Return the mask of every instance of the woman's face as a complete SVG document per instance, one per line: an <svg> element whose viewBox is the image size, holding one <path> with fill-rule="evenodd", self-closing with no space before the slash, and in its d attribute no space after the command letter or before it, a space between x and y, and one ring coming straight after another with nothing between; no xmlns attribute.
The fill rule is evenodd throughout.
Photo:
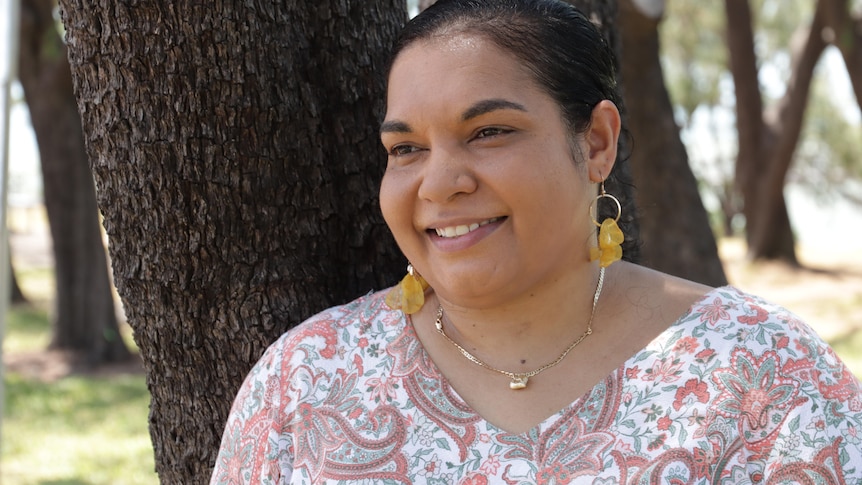
<svg viewBox="0 0 862 485"><path fill-rule="evenodd" d="M535 292L588 261L588 250L593 230L588 208L596 189L590 186L587 162L591 148L583 135L576 138L576 156L558 104L538 86L516 57L480 37L461 34L448 39L418 41L398 54L390 73L386 116L381 128L382 142L389 155L387 168L381 184L380 199L383 216L405 256L428 281L440 297L457 305L484 307L502 303L514 297Z"/></svg>

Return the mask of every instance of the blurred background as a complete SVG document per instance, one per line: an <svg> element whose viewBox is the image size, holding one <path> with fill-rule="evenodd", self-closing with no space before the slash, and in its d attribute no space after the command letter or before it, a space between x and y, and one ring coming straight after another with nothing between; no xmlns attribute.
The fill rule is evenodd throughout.
<svg viewBox="0 0 862 485"><path fill-rule="evenodd" d="M659 37L661 66L674 117L729 283L790 308L816 329L836 350L857 376L862 376L862 167L862 119L859 98L862 65L834 46L835 18L821 18L826 4L843 4L842 21L862 26L862 1L760 0L719 2L620 0L620 11L636 11L642 22L655 23ZM72 93L71 83L52 83L42 77L51 69L62 69L63 57L35 69L27 60L26 37L33 25L22 23L21 71L11 87L7 226L13 279L12 303L5 318L3 344L4 394L0 464L0 484L71 484L156 483L147 419L149 401L145 380L119 300L107 280L103 234L86 222L98 219L92 184L66 171L64 161L83 157L83 143L71 143L60 122ZM753 207L786 207L787 228L755 213ZM42 1L42 19L25 18L25 22L54 22L61 36L56 8ZM625 85L627 101L654 95L632 82ZM57 121L37 141L37 117ZM1 38L7 43L6 0L0 2ZM414 14L420 6L416 0L407 3ZM49 163L43 153L61 154ZM780 242L763 242L777 234ZM737 41L751 36L750 46ZM744 139L756 131L756 140Z"/></svg>

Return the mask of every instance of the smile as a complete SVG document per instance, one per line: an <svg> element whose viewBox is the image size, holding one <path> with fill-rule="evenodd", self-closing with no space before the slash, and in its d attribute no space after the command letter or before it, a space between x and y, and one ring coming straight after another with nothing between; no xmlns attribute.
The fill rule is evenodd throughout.
<svg viewBox="0 0 862 485"><path fill-rule="evenodd" d="M448 226L450 227L438 228L434 229L437 235L444 238L452 238L465 235L485 225L498 221L500 217L495 217L481 222L468 225Z"/></svg>

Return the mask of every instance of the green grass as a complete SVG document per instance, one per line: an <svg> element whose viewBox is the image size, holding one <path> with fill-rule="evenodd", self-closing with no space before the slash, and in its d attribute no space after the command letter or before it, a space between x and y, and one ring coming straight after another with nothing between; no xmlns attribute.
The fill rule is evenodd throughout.
<svg viewBox="0 0 862 485"><path fill-rule="evenodd" d="M42 350L48 346L50 325L47 310L34 305L16 305L9 311L5 322L6 328L6 333L3 343L3 349L4 353L28 352Z"/></svg>
<svg viewBox="0 0 862 485"><path fill-rule="evenodd" d="M0 482L4 485L147 485L159 483L154 470L153 450L147 427L149 396L143 374L128 374L108 376L70 376L48 383L6 370L4 378L4 401L0 453ZM3 355L42 350L48 345L50 330L47 305L38 302L32 305L20 305L12 308L7 315ZM33 300L32 293L25 287L24 292Z"/></svg>
<svg viewBox="0 0 862 485"><path fill-rule="evenodd" d="M116 484L141 485L158 483L154 470L153 452L147 429L147 417L149 398L143 375L124 375L109 377L68 377L48 383L27 379L11 373L5 380L6 405L4 411L2 461L2 483L26 485L47 484Z"/></svg>
<svg viewBox="0 0 862 485"><path fill-rule="evenodd" d="M15 273L22 291L27 298L31 301L40 302L50 302L54 295L54 274L52 268L31 267L21 268L20 264L16 269Z"/></svg>

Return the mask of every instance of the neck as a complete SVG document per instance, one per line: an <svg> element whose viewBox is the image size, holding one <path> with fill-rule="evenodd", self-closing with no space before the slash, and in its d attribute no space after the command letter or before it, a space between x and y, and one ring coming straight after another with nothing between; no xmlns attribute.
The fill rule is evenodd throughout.
<svg viewBox="0 0 862 485"><path fill-rule="evenodd" d="M573 271L564 278L542 288L537 288L520 298L513 299L501 305L487 308L471 308L457 305L438 296L438 304L444 309L443 325L447 336L476 357L492 366L513 372L527 372L555 358L575 341L582 336L587 329L593 310L593 302L599 277L599 268L589 265L589 271Z"/></svg>

